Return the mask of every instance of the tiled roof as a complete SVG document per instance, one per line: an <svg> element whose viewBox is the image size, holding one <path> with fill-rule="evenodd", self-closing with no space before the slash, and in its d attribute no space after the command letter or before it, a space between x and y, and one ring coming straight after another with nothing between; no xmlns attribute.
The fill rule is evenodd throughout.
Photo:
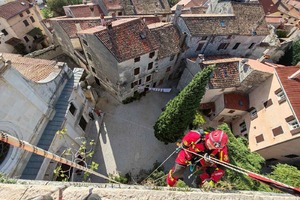
<svg viewBox="0 0 300 200"><path fill-rule="evenodd" d="M70 18L58 19L53 19L58 22L58 23L64 30L68 35L71 38L75 38L77 37L76 33L81 30L77 30L76 24L79 24L82 31L93 27L101 25L101 23L100 18L96 17L98 18L81 18L83 19L78 18L74 19Z"/></svg>
<svg viewBox="0 0 300 200"><path fill-rule="evenodd" d="M264 20L265 14L262 6L258 3L236 3L232 2L234 13L236 17L236 22L234 22L238 25L239 33L242 35L252 35L252 29L255 28L257 29L255 31L257 35L267 35L269 34L269 30L268 30L266 21Z"/></svg>
<svg viewBox="0 0 300 200"><path fill-rule="evenodd" d="M84 5L86 4L82 4L78 5L74 5L64 6L65 11L67 9L69 9L70 10L73 16L71 16L75 18L86 17L94 17L99 16L104 13L103 12L100 7L96 4L90 4Z"/></svg>
<svg viewBox="0 0 300 200"><path fill-rule="evenodd" d="M268 35L269 33L266 23L264 19L264 13L263 9L260 4L256 3L236 3L232 2L234 14L204 14L200 15L192 14L185 14L181 15L185 22L192 35L199 35L197 36L206 35L229 35L233 34L246 35L252 35L254 29L257 35ZM197 24L197 26L194 25Z"/></svg>
<svg viewBox="0 0 300 200"><path fill-rule="evenodd" d="M292 66L289 67L280 67L276 68L276 71L282 84L284 89L293 108L296 114L298 119L300 119L300 103L299 99L300 89L300 75L297 76L292 79L287 78L296 72L296 71L300 70L300 67Z"/></svg>
<svg viewBox="0 0 300 200"><path fill-rule="evenodd" d="M235 19L234 15L222 14L182 14L181 16L184 20L186 24L192 35L202 36L205 35L211 35L215 34L218 35L222 34L223 35L227 35L238 34L238 27L236 23L235 24ZM194 25L197 24L197 26ZM224 26L221 25L224 24Z"/></svg>
<svg viewBox="0 0 300 200"><path fill-rule="evenodd" d="M107 9L107 10L111 11L114 10L118 10L122 9L121 0L103 0L103 2L105 5Z"/></svg>
<svg viewBox="0 0 300 200"><path fill-rule="evenodd" d="M0 17L4 18L5 19L9 19L15 16L24 11L29 9L31 6L28 1L22 0L15 0L17 1L13 1L0 6Z"/></svg>
<svg viewBox="0 0 300 200"><path fill-rule="evenodd" d="M182 0L180 1L171 8L172 11L175 11L177 6L177 5L181 5L185 6L182 8L188 8L202 6L209 0Z"/></svg>
<svg viewBox="0 0 300 200"><path fill-rule="evenodd" d="M171 11L169 4L167 0L126 0L122 0L122 2L125 12L125 14L146 14L165 13L170 13Z"/></svg>
<svg viewBox="0 0 300 200"><path fill-rule="evenodd" d="M151 32L152 32L159 43L160 45L158 53L158 57L159 59L179 53L180 49L179 44L180 35L175 26L169 23L160 23L158 24L152 24L147 27L149 27Z"/></svg>
<svg viewBox="0 0 300 200"><path fill-rule="evenodd" d="M133 58L137 57L141 55L155 51L159 48L159 44L152 33L150 31L147 26L143 23L141 19L122 19L114 21L113 20L111 29L104 27L99 32L99 29L93 29L91 32L87 31L81 33L91 33L95 35L117 59L120 62Z"/></svg>
<svg viewBox="0 0 300 200"><path fill-rule="evenodd" d="M12 67L16 69L18 71L26 78L32 81L37 82L43 80L48 77L51 73L58 73L62 70L56 67L57 62L52 60L48 60L38 59L23 57L21 55L15 54L4 53L3 56L6 60L10 60L12 64Z"/></svg>
<svg viewBox="0 0 300 200"><path fill-rule="evenodd" d="M279 0L278 3L274 4L273 0L259 0L259 1L263 8L266 15L271 14L278 11L278 6Z"/></svg>
<svg viewBox="0 0 300 200"><path fill-rule="evenodd" d="M238 69L239 65L239 61L233 61L223 62L219 62L217 59L215 62L216 64L215 69L212 76L209 81L210 88L216 89L219 88L226 88L235 87L240 85L239 73Z"/></svg>

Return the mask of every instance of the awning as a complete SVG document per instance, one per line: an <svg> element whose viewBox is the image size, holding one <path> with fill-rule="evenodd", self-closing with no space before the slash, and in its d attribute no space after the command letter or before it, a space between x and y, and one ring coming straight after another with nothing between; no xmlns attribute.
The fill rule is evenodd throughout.
<svg viewBox="0 0 300 200"><path fill-rule="evenodd" d="M36 28L34 28L27 33L26 34L31 36L34 37L38 35L41 36L42 34L42 32L40 28L34 27Z"/></svg>
<svg viewBox="0 0 300 200"><path fill-rule="evenodd" d="M11 38L4 43L14 46L15 46L22 42L22 40L18 38L13 37Z"/></svg>

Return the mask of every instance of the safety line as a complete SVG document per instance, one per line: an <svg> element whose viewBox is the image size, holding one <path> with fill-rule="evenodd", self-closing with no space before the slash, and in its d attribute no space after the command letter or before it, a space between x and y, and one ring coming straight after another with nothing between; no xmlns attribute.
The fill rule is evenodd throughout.
<svg viewBox="0 0 300 200"><path fill-rule="evenodd" d="M105 179L118 184L123 184L121 183L116 181L99 173L92 170L88 168L82 166L76 163L64 158L50 152L42 149L27 142L16 138L2 131L0 131L1 133L0 141L2 141L9 144L27 151L30 152L32 152L43 157L56 161L81 170Z"/></svg>
<svg viewBox="0 0 300 200"><path fill-rule="evenodd" d="M142 182L143 182L147 179L158 169L170 158L173 154L177 152L177 150L174 150L160 165L154 170L153 170L151 174L146 177Z"/></svg>

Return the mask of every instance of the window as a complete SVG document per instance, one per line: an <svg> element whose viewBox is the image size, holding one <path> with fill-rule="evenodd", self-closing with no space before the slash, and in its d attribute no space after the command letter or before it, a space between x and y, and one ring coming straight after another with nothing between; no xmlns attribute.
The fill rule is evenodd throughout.
<svg viewBox="0 0 300 200"><path fill-rule="evenodd" d="M201 39L202 41L207 39L207 36L202 36Z"/></svg>
<svg viewBox="0 0 300 200"><path fill-rule="evenodd" d="M148 75L146 78L146 82L147 82L151 81L152 75Z"/></svg>
<svg viewBox="0 0 300 200"><path fill-rule="evenodd" d="M231 39L232 37L232 35L228 35L227 39Z"/></svg>
<svg viewBox="0 0 300 200"><path fill-rule="evenodd" d="M23 17L23 14L21 13L18 15L21 17Z"/></svg>
<svg viewBox="0 0 300 200"><path fill-rule="evenodd" d="M275 93L277 97L277 99L279 103L280 104L286 101L286 97L283 90L280 88L279 89L275 91Z"/></svg>
<svg viewBox="0 0 300 200"><path fill-rule="evenodd" d="M234 113L235 111L236 110L232 110L228 111L228 113Z"/></svg>
<svg viewBox="0 0 300 200"><path fill-rule="evenodd" d="M166 73L167 72L171 71L171 66L170 66L166 69Z"/></svg>
<svg viewBox="0 0 300 200"><path fill-rule="evenodd" d="M30 14L30 10L26 10L26 13L29 14Z"/></svg>
<svg viewBox="0 0 300 200"><path fill-rule="evenodd" d="M30 18L33 24L35 21L35 20L31 15Z"/></svg>
<svg viewBox="0 0 300 200"><path fill-rule="evenodd" d="M261 134L255 137L256 141L256 143L259 143L264 141L264 139L263 134Z"/></svg>
<svg viewBox="0 0 300 200"><path fill-rule="evenodd" d="M122 12L118 12L118 16L121 16L122 14Z"/></svg>
<svg viewBox="0 0 300 200"><path fill-rule="evenodd" d="M29 42L29 40L27 36L24 36L24 40L27 42Z"/></svg>
<svg viewBox="0 0 300 200"><path fill-rule="evenodd" d="M199 43L198 47L197 47L196 51L200 51L204 45L204 43Z"/></svg>
<svg viewBox="0 0 300 200"><path fill-rule="evenodd" d="M249 49L254 48L252 47L256 44L255 43L251 43L249 47L247 48Z"/></svg>
<svg viewBox="0 0 300 200"><path fill-rule="evenodd" d="M87 52L88 59L92 61L92 56L88 53Z"/></svg>
<svg viewBox="0 0 300 200"><path fill-rule="evenodd" d="M264 107L267 108L273 104L272 99L267 100L269 101L264 102Z"/></svg>
<svg viewBox="0 0 300 200"><path fill-rule="evenodd" d="M279 135L282 134L283 134L283 130L281 126L278 127L273 129L272 128L273 135L274 137Z"/></svg>
<svg viewBox="0 0 300 200"><path fill-rule="evenodd" d="M101 84L100 85L100 81L96 76L95 79L96 84L100 86Z"/></svg>
<svg viewBox="0 0 300 200"><path fill-rule="evenodd" d="M138 75L140 72L140 68L138 67L139 68L135 68L134 71L134 75Z"/></svg>
<svg viewBox="0 0 300 200"><path fill-rule="evenodd" d="M87 46L88 46L88 44L86 40L82 39L83 43Z"/></svg>
<svg viewBox="0 0 300 200"><path fill-rule="evenodd" d="M149 55L149 58L153 58L155 56L155 52L151 52Z"/></svg>
<svg viewBox="0 0 300 200"><path fill-rule="evenodd" d="M87 122L83 116L82 115L79 122L79 126L83 129L81 130L85 131L87 124Z"/></svg>
<svg viewBox="0 0 300 200"><path fill-rule="evenodd" d="M92 73L93 71L96 75L96 71L94 67L92 66L91 65Z"/></svg>
<svg viewBox="0 0 300 200"><path fill-rule="evenodd" d="M240 132L242 133L246 131L247 131L247 129L245 121L243 122L239 125L240 127Z"/></svg>
<svg viewBox="0 0 300 200"><path fill-rule="evenodd" d="M258 117L257 115L257 111L256 108L252 107L253 108L249 111L250 119L252 119L252 120Z"/></svg>
<svg viewBox="0 0 300 200"><path fill-rule="evenodd" d="M240 43L236 43L232 49L237 49L239 47Z"/></svg>
<svg viewBox="0 0 300 200"><path fill-rule="evenodd" d="M73 103L71 101L70 105L69 110L72 115L75 116L76 110L77 110Z"/></svg>
<svg viewBox="0 0 300 200"><path fill-rule="evenodd" d="M225 25L225 21L221 20L220 23L221 27L223 27L224 29Z"/></svg>
<svg viewBox="0 0 300 200"><path fill-rule="evenodd" d="M148 70L151 70L153 67L153 62L152 62L148 64Z"/></svg>
<svg viewBox="0 0 300 200"><path fill-rule="evenodd" d="M138 58L134 58L134 62L139 62L140 61L140 57L136 57Z"/></svg>
<svg viewBox="0 0 300 200"><path fill-rule="evenodd" d="M141 39L146 39L146 36L144 32L140 32L139 34Z"/></svg>
<svg viewBox="0 0 300 200"><path fill-rule="evenodd" d="M1 30L1 31L4 35L4 36L8 35L8 32L4 29Z"/></svg>
<svg viewBox="0 0 300 200"><path fill-rule="evenodd" d="M299 125L296 119L294 119L288 122L289 128L291 130L293 130L299 128Z"/></svg>
<svg viewBox="0 0 300 200"><path fill-rule="evenodd" d="M217 50L224 49L224 50L227 49L227 48L229 44L230 43L221 43L218 48Z"/></svg>
<svg viewBox="0 0 300 200"><path fill-rule="evenodd" d="M141 79L136 81L135 81L131 83L131 88L133 88L138 85L141 84Z"/></svg>
<svg viewBox="0 0 300 200"><path fill-rule="evenodd" d="M23 22L26 27L29 25L28 21L26 20L23 21Z"/></svg>

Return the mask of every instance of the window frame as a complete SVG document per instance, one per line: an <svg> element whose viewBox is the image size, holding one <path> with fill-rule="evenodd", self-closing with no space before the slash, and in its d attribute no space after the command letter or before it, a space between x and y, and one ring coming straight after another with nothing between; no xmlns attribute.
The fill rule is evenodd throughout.
<svg viewBox="0 0 300 200"><path fill-rule="evenodd" d="M82 115L78 123L79 127L85 132L88 122L84 117L83 115ZM83 123L85 124L82 124Z"/></svg>
<svg viewBox="0 0 300 200"><path fill-rule="evenodd" d="M6 29L2 29L1 31L4 35L4 36L8 35L8 31L7 33Z"/></svg>
<svg viewBox="0 0 300 200"><path fill-rule="evenodd" d="M136 76L140 74L140 67L136 67L135 69L134 67L133 75Z"/></svg>
<svg viewBox="0 0 300 200"><path fill-rule="evenodd" d="M24 23L25 27L29 26L29 22L25 19L24 21L23 19L23 25Z"/></svg>
<svg viewBox="0 0 300 200"><path fill-rule="evenodd" d="M68 111L74 116L76 116L76 113L77 109L75 105L74 106L73 102L70 102L70 105Z"/></svg>
<svg viewBox="0 0 300 200"><path fill-rule="evenodd" d="M33 16L30 16L30 21L31 19L32 23L35 23L35 20Z"/></svg>
<svg viewBox="0 0 300 200"><path fill-rule="evenodd" d="M237 47L239 47L241 43L237 42L233 47L232 49L235 50L239 48Z"/></svg>

